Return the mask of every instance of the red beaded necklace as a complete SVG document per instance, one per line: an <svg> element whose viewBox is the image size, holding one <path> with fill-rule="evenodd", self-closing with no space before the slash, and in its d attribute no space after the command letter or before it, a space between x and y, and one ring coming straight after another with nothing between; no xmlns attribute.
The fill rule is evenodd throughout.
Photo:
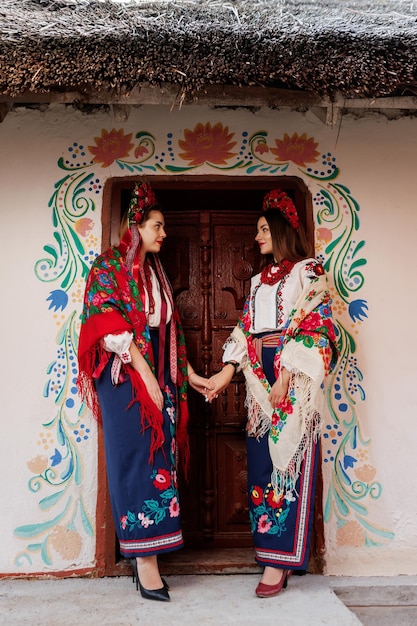
<svg viewBox="0 0 417 626"><path fill-rule="evenodd" d="M278 263L271 263L264 267L261 273L261 281L263 284L274 285L281 280L290 273L295 264L296 263L285 259Z"/></svg>

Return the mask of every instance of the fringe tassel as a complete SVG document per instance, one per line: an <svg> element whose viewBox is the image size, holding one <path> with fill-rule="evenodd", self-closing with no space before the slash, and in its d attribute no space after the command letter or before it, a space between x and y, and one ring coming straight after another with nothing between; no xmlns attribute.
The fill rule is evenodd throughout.
<svg viewBox="0 0 417 626"><path fill-rule="evenodd" d="M162 447L164 442L163 425L163 416L153 401L150 397L146 387L139 373L133 367L129 367L129 373L132 385L134 397L127 407L128 409L137 401L140 405L141 421L142 431L151 427L151 440L149 462L153 463L155 452Z"/></svg>
<svg viewBox="0 0 417 626"><path fill-rule="evenodd" d="M249 436L259 439L268 433L271 427L271 417L264 412L252 393L248 387L245 401L245 405L248 411L248 416L247 431Z"/></svg>

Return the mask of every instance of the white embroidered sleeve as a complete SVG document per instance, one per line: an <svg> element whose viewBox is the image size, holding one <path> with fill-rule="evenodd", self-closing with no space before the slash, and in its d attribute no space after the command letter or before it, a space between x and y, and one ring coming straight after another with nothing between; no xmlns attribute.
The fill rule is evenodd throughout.
<svg viewBox="0 0 417 626"><path fill-rule="evenodd" d="M240 371L242 363L246 354L246 350L244 346L236 341L233 337L229 337L223 346L223 351L224 349L222 360L223 363L230 361L240 364L236 371Z"/></svg>
<svg viewBox="0 0 417 626"><path fill-rule="evenodd" d="M127 331L119 334L109 334L104 337L104 346L107 351L116 353L124 364L131 362L131 357L130 353L129 348L133 339L133 334Z"/></svg>

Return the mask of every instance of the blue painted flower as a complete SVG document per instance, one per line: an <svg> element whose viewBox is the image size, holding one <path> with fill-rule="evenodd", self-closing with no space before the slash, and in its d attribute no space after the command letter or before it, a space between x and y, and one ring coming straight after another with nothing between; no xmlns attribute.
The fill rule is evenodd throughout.
<svg viewBox="0 0 417 626"><path fill-rule="evenodd" d="M344 458L344 469L347 469L348 467L352 467L355 465L353 464L357 462L357 459L349 455L345 455Z"/></svg>
<svg viewBox="0 0 417 626"><path fill-rule="evenodd" d="M349 314L352 320L352 321L361 320L367 316L366 310L368 310L368 306L366 301L362 299L352 301L349 305Z"/></svg>
<svg viewBox="0 0 417 626"><path fill-rule="evenodd" d="M50 291L50 295L45 299L50 302L49 309L53 308L56 312L60 307L63 311L68 303L68 296L65 291L60 289Z"/></svg>
<svg viewBox="0 0 417 626"><path fill-rule="evenodd" d="M61 461L62 460L62 456L60 452L55 447L55 451L54 454L51 458L51 466L55 466L59 464Z"/></svg>

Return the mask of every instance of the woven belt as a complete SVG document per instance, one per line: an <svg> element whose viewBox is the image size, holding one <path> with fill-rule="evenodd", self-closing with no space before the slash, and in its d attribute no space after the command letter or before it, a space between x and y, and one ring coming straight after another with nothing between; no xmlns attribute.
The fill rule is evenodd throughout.
<svg viewBox="0 0 417 626"><path fill-rule="evenodd" d="M253 345L255 349L258 361L262 364L262 347L278 347L281 339L284 333L280 331L272 333L267 333L263 335L259 336L253 335Z"/></svg>

